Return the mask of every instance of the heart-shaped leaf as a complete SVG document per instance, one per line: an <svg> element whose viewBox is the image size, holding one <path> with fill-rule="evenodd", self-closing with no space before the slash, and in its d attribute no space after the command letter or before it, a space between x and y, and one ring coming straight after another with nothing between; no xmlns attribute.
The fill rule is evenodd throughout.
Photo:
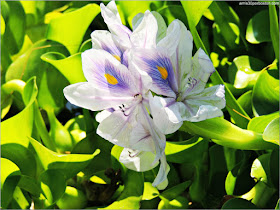
<svg viewBox="0 0 280 210"><path fill-rule="evenodd" d="M278 145L279 145L279 137L280 139L279 132L280 128L279 127L279 120L280 118L279 117L275 119L270 122L265 129L263 135L264 140L270 142L272 142Z"/></svg>

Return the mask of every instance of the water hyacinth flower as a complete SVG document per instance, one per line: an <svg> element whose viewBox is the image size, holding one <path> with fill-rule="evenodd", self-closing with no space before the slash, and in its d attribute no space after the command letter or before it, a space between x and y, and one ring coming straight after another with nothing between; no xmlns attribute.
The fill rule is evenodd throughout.
<svg viewBox="0 0 280 210"><path fill-rule="evenodd" d="M108 27L109 31L103 30L97 30L93 31L91 35L92 41L92 45L94 49L103 49L111 54L119 61L124 65L128 66L128 62L127 58L128 50L134 47L146 48L147 49L156 47L157 23L155 18L150 11L146 11L142 19L137 22L137 26L133 32L128 28L122 24L121 19L116 6L115 1L111 1L105 6L102 2L100 6L101 8L101 14L104 20Z"/></svg>
<svg viewBox="0 0 280 210"><path fill-rule="evenodd" d="M133 169L140 171L150 170L156 166L160 159L161 166L157 178L155 179L154 186L158 185L167 179L167 174L169 170L169 166L167 165L164 153L165 145L165 137L155 125L152 119L149 115L146 108L148 105L148 93L151 86L151 78L147 75L142 75L132 68L128 69L125 65L122 64L109 53L103 50L90 49L82 53L82 65L85 77L88 82L77 83L72 85L67 86L64 90L64 95L69 102L75 105L94 111L103 111L97 115L97 121L100 123L97 129L97 134L116 145L129 149L124 149L121 160L126 164L135 166ZM153 157L148 161L144 161L148 157Z"/></svg>
<svg viewBox="0 0 280 210"><path fill-rule="evenodd" d="M140 72L144 71L152 78L153 82L151 90L157 94L165 97L153 96L150 94L149 99L151 108L151 112L156 125L160 130L166 134L172 133L179 129L184 121L196 122L224 115L221 109L225 107L224 85L218 85L206 88L204 88L210 76L215 70L210 59L203 50L199 49L192 58L193 39L191 34L187 29L182 22L178 20L174 20L167 28L166 37L159 41L155 49L134 49L132 53L132 63Z"/></svg>

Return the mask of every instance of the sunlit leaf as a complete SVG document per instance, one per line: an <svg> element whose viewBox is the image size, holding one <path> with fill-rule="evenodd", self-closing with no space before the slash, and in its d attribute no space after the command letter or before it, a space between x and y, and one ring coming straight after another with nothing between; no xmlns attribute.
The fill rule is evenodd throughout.
<svg viewBox="0 0 280 210"><path fill-rule="evenodd" d="M279 18L277 17L277 13L276 6L274 5L267 5L269 6L269 10L270 26L270 34L274 50L275 54L275 57L278 61L279 59L279 35L278 37L279 31Z"/></svg>
<svg viewBox="0 0 280 210"><path fill-rule="evenodd" d="M2 16L1 14L1 37L5 32L5 21L3 17Z"/></svg>
<svg viewBox="0 0 280 210"><path fill-rule="evenodd" d="M251 120L250 121L248 125L248 130L251 130L256 132L263 133L265 129L270 122L278 117L279 117L279 112L276 112L271 114L260 116L261 117L256 117Z"/></svg>
<svg viewBox="0 0 280 210"><path fill-rule="evenodd" d="M279 145L279 137L280 139L279 132L280 132L279 125L279 120L280 118L279 117L275 119L270 122L265 129L263 135L264 140L267 141L272 142Z"/></svg>
<svg viewBox="0 0 280 210"><path fill-rule="evenodd" d="M96 150L92 155L76 154L64 154L66 155L56 153L46 148L38 142L35 140L30 138L30 141L34 148L42 165L43 165L44 169L57 169L61 171L67 178L71 178L86 167L91 160L97 155L98 155L100 151Z"/></svg>
<svg viewBox="0 0 280 210"><path fill-rule="evenodd" d="M67 58L63 55L59 53L54 52L50 52L45 54L40 58L45 61L51 64L57 68L65 77L71 84L87 81L86 80L82 71L81 54L79 53L71 56Z"/></svg>
<svg viewBox="0 0 280 210"><path fill-rule="evenodd" d="M182 142L167 142L166 145L165 153L168 161L176 163L180 163L196 161L194 160L201 155L201 151L204 151L206 147L207 149L208 147L208 142L204 140L201 138L194 137L190 139Z"/></svg>
<svg viewBox="0 0 280 210"><path fill-rule="evenodd" d="M160 196L162 199L166 199L170 201L171 201L177 197L184 192L187 188L188 187L190 186L191 182L192 181L185 181L187 182L183 182L171 188L166 190L160 194Z"/></svg>
<svg viewBox="0 0 280 210"><path fill-rule="evenodd" d="M144 191L143 195L142 200L151 200L159 196L160 193L159 192L157 188L152 186L153 185L149 182L145 182L144 185Z"/></svg>
<svg viewBox="0 0 280 210"><path fill-rule="evenodd" d="M270 33L270 29L269 18L268 10L263 10L258 13L251 18L247 26L246 33L246 37L247 41L251 43L256 44L263 42L271 41Z"/></svg>
<svg viewBox="0 0 280 210"><path fill-rule="evenodd" d="M229 67L228 70L228 74L229 80L234 86L234 87L239 89L246 88L248 85L248 88L252 88L256 81L259 75L261 70L265 67L265 63L258 59L250 56L247 56L243 55L245 56L240 56L235 58L232 63Z"/></svg>
<svg viewBox="0 0 280 210"><path fill-rule="evenodd" d="M15 189L20 179L20 173L19 169L16 164L9 160L1 157L1 201L1 207L3 208L7 208L12 199L12 196Z"/></svg>
<svg viewBox="0 0 280 210"><path fill-rule="evenodd" d="M22 174L27 175L33 177L35 177L36 173L36 161L34 156L32 152L25 147L19 144L11 143L9 144L7 144L1 145L1 153L2 157L6 158L10 160L16 164L20 169Z"/></svg>
<svg viewBox="0 0 280 210"><path fill-rule="evenodd" d="M56 202L57 206L61 209L82 209L86 207L87 203L87 199L85 195L82 191L70 186L67 186L65 192L61 198Z"/></svg>
<svg viewBox="0 0 280 210"><path fill-rule="evenodd" d="M1 136L1 143L2 145L6 143L17 143L27 147L29 143L28 136L31 136L32 131L33 127L33 107L32 105L37 95L38 90L36 84L35 78L31 78L26 84L24 89L23 98L25 98L26 103L27 102L29 97L30 100L26 106L26 108L22 111L16 115L2 122L1 129L2 129ZM16 130L13 128L17 128Z"/></svg>
<svg viewBox="0 0 280 210"><path fill-rule="evenodd" d="M158 10L159 14L160 14L166 19L167 23L168 26L173 20L178 19L182 21L186 26L188 25L187 18L183 8L181 6L177 5L166 5Z"/></svg>
<svg viewBox="0 0 280 210"><path fill-rule="evenodd" d="M65 13L59 17L52 19L48 27L47 34L47 39L53 40L63 44L68 49L71 54L77 53L84 35L88 27L93 20L100 11L99 5L95 4L89 4L73 12Z"/></svg>
<svg viewBox="0 0 280 210"><path fill-rule="evenodd" d="M13 196L13 200L11 204L13 204L10 206L14 209L28 209L30 206L30 202L29 204L30 199L28 195L23 193L21 189L17 186L15 189ZM29 198L26 198L27 197Z"/></svg>
<svg viewBox="0 0 280 210"><path fill-rule="evenodd" d="M258 116L272 113L279 110L279 82L278 71L274 70L266 70L268 71L263 71L258 78L253 90L253 96L252 100L253 104L253 111L256 117L257 116Z"/></svg>
<svg viewBox="0 0 280 210"><path fill-rule="evenodd" d="M161 200L158 206L158 209L188 209L189 205L189 201L186 197L180 196L179 196L174 199L170 201L166 200Z"/></svg>

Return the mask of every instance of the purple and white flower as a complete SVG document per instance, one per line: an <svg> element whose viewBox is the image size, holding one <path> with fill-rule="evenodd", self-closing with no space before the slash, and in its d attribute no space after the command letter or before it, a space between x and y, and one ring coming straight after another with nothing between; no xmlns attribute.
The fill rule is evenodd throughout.
<svg viewBox="0 0 280 210"><path fill-rule="evenodd" d="M151 90L157 94L162 95L167 97L152 96L150 93L149 99L152 115L155 123L160 130L166 134L172 133L179 129L184 121L196 122L224 115L221 109L225 107L224 85L219 85L205 88L207 82L210 76L215 70L211 61L204 51L199 49L192 59L193 40L191 34L187 29L182 22L178 20L174 20L167 28L166 37L159 41L155 49L146 49L134 48L132 54L132 63L140 72L144 71L152 78L153 82Z"/></svg>

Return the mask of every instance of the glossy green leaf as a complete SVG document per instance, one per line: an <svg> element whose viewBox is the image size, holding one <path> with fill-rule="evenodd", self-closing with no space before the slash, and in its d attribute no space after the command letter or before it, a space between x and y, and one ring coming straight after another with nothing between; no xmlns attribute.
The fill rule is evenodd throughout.
<svg viewBox="0 0 280 210"><path fill-rule="evenodd" d="M101 209L139 209L140 207L140 201L141 201L144 189L144 181L143 174L141 173L130 170L128 170L125 177L124 184L125 186L123 191L119 197L118 196L117 200L110 205L104 208L98 208Z"/></svg>
<svg viewBox="0 0 280 210"><path fill-rule="evenodd" d="M6 209L10 202L11 202L13 193L20 179L20 171L16 164L15 164L11 161L5 158L1 157L1 202L2 200L1 207Z"/></svg>
<svg viewBox="0 0 280 210"><path fill-rule="evenodd" d="M18 187L19 187L24 190L28 192L33 196L38 197L40 196L41 190L40 186L37 180L29 176L23 175L21 175L19 183L18 182Z"/></svg>
<svg viewBox="0 0 280 210"><path fill-rule="evenodd" d="M170 201L165 200L161 200L158 206L158 209L188 209L189 205L189 201L186 197L180 196L179 196L174 199Z"/></svg>
<svg viewBox="0 0 280 210"><path fill-rule="evenodd" d="M72 84L80 82L85 82L86 80L84 76L82 68L81 55L82 54L78 53L67 58L62 54L54 52L50 52L45 54L40 58L45 61L51 64L57 68L65 77L68 81Z"/></svg>
<svg viewBox="0 0 280 210"><path fill-rule="evenodd" d="M267 5L269 6L269 10L270 28L270 34L274 50L275 54L275 57L278 61L279 59L279 18L277 17L277 13L276 6L274 5Z"/></svg>
<svg viewBox="0 0 280 210"><path fill-rule="evenodd" d="M265 182L266 184L270 184L270 155L272 154L265 154L260 156L256 159L255 159L252 165L251 172L251 177L256 179L259 181Z"/></svg>
<svg viewBox="0 0 280 210"><path fill-rule="evenodd" d="M211 5L212 1L181 1L181 3L183 7L188 18L189 27L192 29L193 28L198 24L206 9Z"/></svg>
<svg viewBox="0 0 280 210"><path fill-rule="evenodd" d="M250 56L246 56L244 55L235 58L232 63L229 67L228 69L228 73L229 81L233 84L235 88L240 89L248 87L248 88L252 88L261 72L259 71L261 70L265 67L265 63L258 59Z"/></svg>
<svg viewBox="0 0 280 210"><path fill-rule="evenodd" d="M185 121L180 130L212 139L214 142L223 146L239 149L251 150L255 150L272 149L276 147L276 145L267 142L262 139L262 135L258 133L251 131L242 129L223 119L219 118L214 118L199 122L193 123Z"/></svg>
<svg viewBox="0 0 280 210"><path fill-rule="evenodd" d="M222 206L222 209L255 209L257 208L254 204L247 200L240 198L233 198L229 200Z"/></svg>
<svg viewBox="0 0 280 210"><path fill-rule="evenodd" d="M56 153L48 149L35 140L30 138L30 141L34 148L42 165L44 169L58 169L63 173L65 174L66 178L71 178L86 167L91 160L97 155L99 154L100 150L96 150L92 155L76 154L66 154L64 155Z"/></svg>
<svg viewBox="0 0 280 210"><path fill-rule="evenodd" d="M57 200L61 198L65 191L66 187L66 182L64 174L61 171L53 169L49 169L42 173L39 178L40 182L41 189L44 195L49 202L51 204L55 203Z"/></svg>
<svg viewBox="0 0 280 210"><path fill-rule="evenodd" d="M257 117L255 117L251 120L250 121L248 125L248 130L251 130L259 133L263 133L265 129L270 122L278 117L279 117L279 112L275 112L275 113L270 114Z"/></svg>
<svg viewBox="0 0 280 210"><path fill-rule="evenodd" d="M58 42L62 44L67 47L67 48L71 54L78 52L81 43L84 35L88 27L93 20L100 11L100 7L96 4L89 4L81 8L76 10L72 12L66 13L59 17L52 20L48 26L47 35L47 39L53 40Z"/></svg>
<svg viewBox="0 0 280 210"><path fill-rule="evenodd" d="M256 117L257 116L269 114L275 112L279 110L279 82L278 71L274 70L268 70L266 71L262 71L254 87L253 92L253 96L252 100L253 104L253 111Z"/></svg>
<svg viewBox="0 0 280 210"><path fill-rule="evenodd" d="M201 156L201 151L204 151L206 147L207 149L208 147L208 141L204 140L203 139L203 138L194 137L190 139L182 142L166 142L166 147L165 151L166 157L169 162L179 163L190 162L194 162L197 157Z"/></svg>
<svg viewBox="0 0 280 210"><path fill-rule="evenodd" d="M5 32L5 21L2 15L1 16L1 37Z"/></svg>
<svg viewBox="0 0 280 210"><path fill-rule="evenodd" d="M279 209L279 205L280 199L278 199L278 201L276 205L275 210L278 210Z"/></svg>
<svg viewBox="0 0 280 210"><path fill-rule="evenodd" d="M28 200L30 200L30 198L28 199L25 197L29 197L29 196L23 193L21 189L17 186L15 189L13 196L13 199L11 205L12 203L11 207L14 209L26 209L30 208L30 204Z"/></svg>
<svg viewBox="0 0 280 210"><path fill-rule="evenodd" d="M17 143L27 147L29 143L28 136L31 136L33 127L33 107L32 105L37 95L38 90L36 85L36 81L34 77L27 82L23 91L23 97L27 103L28 99L30 99L30 100L23 111L14 116L2 122L1 129L2 129L1 136L1 143L2 145L6 143ZM13 128L17 128L16 130Z"/></svg>
<svg viewBox="0 0 280 210"><path fill-rule="evenodd" d="M35 177L36 173L36 161L34 156L32 152L25 147L19 144L11 143L7 144L1 145L1 153L2 157L6 158L10 160L16 164L20 168L21 172L23 175L27 175L33 177Z"/></svg>
<svg viewBox="0 0 280 210"><path fill-rule="evenodd" d="M24 38L25 32L25 13L23 8L20 2L18 1L8 1L6 2L9 8L9 14L8 19L6 23L5 33L3 37L3 42L7 42L8 49L11 54L15 54L19 52L22 46ZM17 28L16 29L16 30L13 29Z"/></svg>
<svg viewBox="0 0 280 210"><path fill-rule="evenodd" d="M188 181L186 181L179 184L171 188L166 190L160 194L160 198L169 200L170 201L171 201L177 197L181 194L190 186L191 182L190 180Z"/></svg>
<svg viewBox="0 0 280 210"><path fill-rule="evenodd" d="M263 10L258 13L251 18L247 26L246 33L246 40L251 43L253 44L257 44L263 42L271 41L270 32L269 15L268 10Z"/></svg>
<svg viewBox="0 0 280 210"><path fill-rule="evenodd" d="M65 192L61 198L56 202L57 206L61 209L82 209L86 207L87 203L87 199L85 195L82 191L70 186L67 186Z"/></svg>
<svg viewBox="0 0 280 210"><path fill-rule="evenodd" d="M263 137L265 141L272 142L278 145L279 145L279 141L280 137L279 134L280 130L279 125L279 120L280 118L279 117L275 119L270 122L265 129L263 135Z"/></svg>
<svg viewBox="0 0 280 210"><path fill-rule="evenodd" d="M183 8L181 6L177 5L166 5L158 10L158 13L162 15L166 20L167 21L167 25L169 25L173 20L178 19L182 21L185 25L188 25L187 18Z"/></svg>
<svg viewBox="0 0 280 210"><path fill-rule="evenodd" d="M251 90L249 91L248 91L241 95L237 100L237 101L242 107L251 118L253 116L252 105L252 90Z"/></svg>
<svg viewBox="0 0 280 210"><path fill-rule="evenodd" d="M148 182L145 182L144 185L144 191L143 195L142 200L151 200L159 196L160 193L159 192L157 188L152 186L152 183Z"/></svg>
<svg viewBox="0 0 280 210"><path fill-rule="evenodd" d="M58 121L55 115L54 110L50 108L51 109L46 109L48 117L50 124L50 136L56 146L56 148L57 152L61 153L65 153L67 151L71 151L73 147L73 143L74 143L71 138L70 134L66 128Z"/></svg>
<svg viewBox="0 0 280 210"><path fill-rule="evenodd" d="M13 101L13 97L12 96L10 93L6 93L3 89L2 87L1 90L1 119L3 119L9 111Z"/></svg>

